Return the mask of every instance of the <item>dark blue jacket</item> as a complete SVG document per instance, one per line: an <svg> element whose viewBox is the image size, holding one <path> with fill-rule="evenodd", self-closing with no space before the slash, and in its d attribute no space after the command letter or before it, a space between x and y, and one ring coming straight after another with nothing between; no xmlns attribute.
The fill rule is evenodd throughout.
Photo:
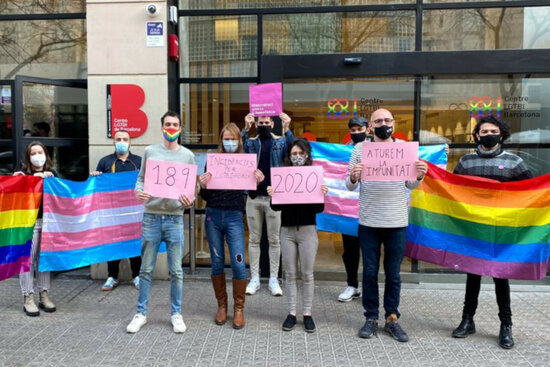
<svg viewBox="0 0 550 367"><path fill-rule="evenodd" d="M279 167L284 165L284 159L288 153L288 147L292 144L294 137L291 131L287 130L284 138L275 134L271 133L273 141L272 145L271 162L271 167ZM250 153L257 154L259 159L259 153L261 150L260 146L261 142L258 136L250 138L248 138L248 132L242 129L241 133L243 144L244 150L246 153Z"/></svg>

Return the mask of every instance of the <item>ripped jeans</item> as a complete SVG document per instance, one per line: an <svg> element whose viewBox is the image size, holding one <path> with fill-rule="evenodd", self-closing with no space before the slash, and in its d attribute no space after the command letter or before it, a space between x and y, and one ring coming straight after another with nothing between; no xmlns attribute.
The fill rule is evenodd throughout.
<svg viewBox="0 0 550 367"><path fill-rule="evenodd" d="M243 212L236 210L228 210L206 207L206 232L209 246L212 265L212 275L224 274L225 259L224 242L224 236L227 243L229 251L230 261L234 279L239 280L246 280L245 257L244 251L245 247L245 239L243 217Z"/></svg>

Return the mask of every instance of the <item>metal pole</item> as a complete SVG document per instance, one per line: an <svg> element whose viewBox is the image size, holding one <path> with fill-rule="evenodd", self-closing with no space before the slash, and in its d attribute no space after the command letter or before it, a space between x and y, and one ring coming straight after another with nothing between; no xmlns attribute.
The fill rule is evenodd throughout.
<svg viewBox="0 0 550 367"><path fill-rule="evenodd" d="M190 250L189 248L190 261L189 274L196 274L196 257L195 234L195 203L190 207L189 216L189 242Z"/></svg>

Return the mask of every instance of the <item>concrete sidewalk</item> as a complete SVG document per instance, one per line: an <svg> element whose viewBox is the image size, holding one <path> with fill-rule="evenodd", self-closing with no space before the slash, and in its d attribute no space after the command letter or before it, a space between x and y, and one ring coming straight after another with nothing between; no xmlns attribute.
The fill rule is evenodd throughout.
<svg viewBox="0 0 550 367"><path fill-rule="evenodd" d="M110 292L101 292L102 282L68 277L62 275L52 280L51 296L57 304L57 312L33 318L24 315L18 279L14 278L0 283L0 366L285 366L483 366L550 366L550 288L513 287L512 303L516 348L504 351L497 344L499 324L493 287L484 285L480 297L480 305L476 318L477 333L466 339L458 340L450 337L451 331L460 322L464 286L447 286L443 284L403 285L401 307L402 325L412 339L407 343L397 343L381 329L375 339L363 340L356 336L364 321L360 299L344 304L335 301L344 284L328 282L317 282L313 312L318 331L307 335L303 330L300 316L298 326L291 332L280 331L286 314L286 298L269 296L265 282L257 294L247 298L245 310L247 325L242 331L231 329L231 319L225 326L216 326L213 321L216 305L211 283L205 280L189 279L184 280L183 316L188 328L184 334L174 334L170 325L169 281L154 281L149 308L148 322L139 333L132 335L124 331L135 312L137 291L127 282Z"/></svg>

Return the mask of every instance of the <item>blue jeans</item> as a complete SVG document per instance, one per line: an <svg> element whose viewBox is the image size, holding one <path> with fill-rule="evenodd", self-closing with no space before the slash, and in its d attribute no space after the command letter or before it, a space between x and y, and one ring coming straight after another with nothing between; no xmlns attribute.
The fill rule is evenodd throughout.
<svg viewBox="0 0 550 367"><path fill-rule="evenodd" d="M359 225L359 238L363 260L363 268L362 301L365 312L364 314L367 319L378 319L379 309L378 276L381 244L384 243L384 258L385 284L384 299L385 319L394 313L399 318L398 305L399 307L401 285L400 272L401 265L405 250L406 232L406 227L398 228L375 228Z"/></svg>
<svg viewBox="0 0 550 367"><path fill-rule="evenodd" d="M146 315L151 286L152 275L156 261L157 255L161 241L166 243L168 265L170 274L171 290L170 296L171 300L171 315L181 313L181 308L183 281L182 261L184 246L184 238L183 217L180 215L161 215L145 213L143 217L142 228L142 242L141 255L142 263L140 271L140 286L137 307L137 312Z"/></svg>
<svg viewBox="0 0 550 367"><path fill-rule="evenodd" d="M246 274L244 257L245 237L243 219L243 212L236 210L228 210L206 207L206 232L209 246L212 265L212 275L219 275L224 273L225 260L224 243L224 235L227 242L230 256L230 261L234 279L241 280L246 279Z"/></svg>

